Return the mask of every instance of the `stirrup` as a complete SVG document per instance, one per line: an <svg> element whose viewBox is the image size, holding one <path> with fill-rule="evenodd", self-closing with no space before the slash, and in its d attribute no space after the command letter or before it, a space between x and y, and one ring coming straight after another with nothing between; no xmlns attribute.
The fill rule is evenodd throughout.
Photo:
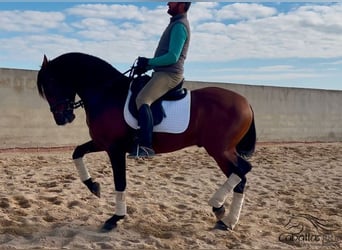
<svg viewBox="0 0 342 250"><path fill-rule="evenodd" d="M151 148L143 146L141 146L137 145L137 148L132 152L128 155L128 158L132 159L147 158L151 158L155 156L155 151Z"/></svg>

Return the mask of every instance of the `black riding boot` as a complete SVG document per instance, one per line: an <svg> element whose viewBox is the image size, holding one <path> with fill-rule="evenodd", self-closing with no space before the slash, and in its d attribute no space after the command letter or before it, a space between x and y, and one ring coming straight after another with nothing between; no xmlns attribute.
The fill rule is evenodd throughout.
<svg viewBox="0 0 342 250"><path fill-rule="evenodd" d="M152 148L152 144L153 122L153 118L151 110L149 105L145 104L144 104L140 107L139 112L138 123L140 127L139 134L138 144L129 155L128 157L131 158L148 157L152 157L156 154Z"/></svg>

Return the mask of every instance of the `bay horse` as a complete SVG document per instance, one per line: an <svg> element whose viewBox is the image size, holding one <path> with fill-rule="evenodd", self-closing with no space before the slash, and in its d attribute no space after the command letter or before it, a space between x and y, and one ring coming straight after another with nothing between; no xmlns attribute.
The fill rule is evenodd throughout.
<svg viewBox="0 0 342 250"><path fill-rule="evenodd" d="M102 231L109 231L117 227L117 222L125 217L126 211L125 191L126 187L126 153L129 152L134 143L134 136L136 131L125 122L123 111L130 84L131 79L100 58L82 53L67 53L49 61L45 55L37 77L37 86L39 94L48 102L55 121L57 125L64 125L73 121L75 117L73 110L81 104L75 101L76 95L81 99L86 115L91 141L85 143L76 147L73 153L73 158L81 179L95 195L100 196L100 187L97 182L93 182L82 159L85 154L92 152L106 151L108 155L112 166L116 198L114 215L107 220L102 227ZM214 228L225 230L232 230L238 221L244 198L244 190L246 182L246 174L253 168L246 158L254 153L256 141L256 134L253 111L246 98L232 91L215 87L208 87L191 91L190 121L185 131L177 134L161 132L153 132L153 147L157 154L171 152L193 145L204 147L208 154L215 160L227 179L214 194L208 202L217 218ZM234 193L228 214L225 214L224 204L230 192Z"/></svg>

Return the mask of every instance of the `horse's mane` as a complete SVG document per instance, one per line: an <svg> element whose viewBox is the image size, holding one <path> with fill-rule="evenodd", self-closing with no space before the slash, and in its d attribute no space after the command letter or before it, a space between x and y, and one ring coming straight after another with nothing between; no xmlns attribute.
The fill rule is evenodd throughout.
<svg viewBox="0 0 342 250"><path fill-rule="evenodd" d="M43 64L38 74L37 87L40 95L44 97L44 74L54 77L62 84L73 84L78 83L83 85L90 84L100 88L104 87L114 87L117 94L121 93L123 94L127 93L129 83L129 79L107 62L97 57L82 53L73 52L64 54L50 61L45 65Z"/></svg>

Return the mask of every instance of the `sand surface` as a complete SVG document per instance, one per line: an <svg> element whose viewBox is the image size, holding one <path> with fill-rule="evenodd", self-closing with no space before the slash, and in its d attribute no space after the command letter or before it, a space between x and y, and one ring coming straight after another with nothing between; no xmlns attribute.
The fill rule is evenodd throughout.
<svg viewBox="0 0 342 250"><path fill-rule="evenodd" d="M113 214L115 202L112 172L106 153L98 153L87 155L85 161L93 178L102 184L102 197L98 198L90 193L81 182L71 159L72 148L48 150L33 149L29 150L1 150L0 158L0 249L16 248L21 249L34 248L57 249L220 249L235 248L252 249L283 248L307 248L314 249L342 247L342 143L296 143L294 144L258 144L256 152L251 159L254 168L248 175L248 182L245 193L246 197L239 223L232 232L213 230L215 219L207 202L218 186L224 182L225 178L213 160L202 149L194 147L173 153L163 155L149 161L128 160L127 173L128 182L127 193L128 214L114 231L107 233L98 232L103 222ZM225 205L229 206L230 196Z"/></svg>

